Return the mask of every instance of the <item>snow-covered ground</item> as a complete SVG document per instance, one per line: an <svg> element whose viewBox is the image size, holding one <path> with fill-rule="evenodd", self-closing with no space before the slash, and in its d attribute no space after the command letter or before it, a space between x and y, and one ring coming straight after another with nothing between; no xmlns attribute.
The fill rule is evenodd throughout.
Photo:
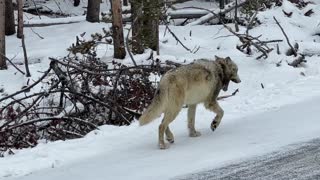
<svg viewBox="0 0 320 180"><path fill-rule="evenodd" d="M43 179L51 180L58 179L65 180L69 179L82 180L93 179L97 180L108 179L132 179L136 180L145 179L153 179L157 180L168 179L209 168L217 167L229 163L276 150L287 144L305 141L319 136L320 129L319 122L320 109L319 104L320 96L301 103L286 106L254 115L238 118L227 116L218 130L213 133L209 128L211 116L201 108L198 118L197 128L202 132L202 136L198 138L189 138L186 129L186 114L184 110L171 127L175 135L175 142L168 150L158 150L156 144L158 122L145 127L140 127L135 123L128 127L119 127L102 126L101 130L90 133L86 138L64 142L57 142L41 145L36 148L21 152L14 156L5 158L3 164L1 161L1 169L5 171L5 176L14 176L26 173L28 176L9 178L8 179L38 180ZM34 169L41 169L39 172Z"/></svg>
<svg viewBox="0 0 320 180"><path fill-rule="evenodd" d="M228 163L274 151L288 144L297 143L319 137L320 127L319 115L320 111L320 56L305 57L308 62L302 67L296 69L286 64L295 58L284 55L288 46L280 30L273 20L273 15L277 18L285 29L292 43L297 42L305 44L309 49L320 49L320 36L313 35L320 32L320 3L310 4L301 10L285 0L283 6L262 12L258 16L262 24L249 32L253 35L261 35L263 40L284 39L279 45L281 54L277 54L275 50L271 52L268 59L255 60L259 53L249 56L242 53L235 48L239 40L221 26L173 26L169 28L191 49L200 45L200 50L193 54L182 48L171 35L165 32L165 27L161 26L160 31L160 58L180 62L190 62L198 58L212 58L216 55L225 57L230 56L238 65L242 84L230 84L228 95L237 88L241 91L235 96L219 102L225 111L225 115L220 126L215 132L211 132L209 127L214 114L199 106L196 118L196 128L202 132L202 136L198 138L188 138L186 125L186 108L182 111L173 123L171 128L175 136L175 143L171 145L169 149L162 151L157 149L157 130L161 117L149 125L140 128L137 122L125 127L103 126L81 139L43 143L34 148L15 151L16 155L0 158L0 179L138 179L168 179L185 174L219 166ZM80 22L78 23L37 28L25 28L28 55L32 63L30 67L34 80L44 70L48 67L48 57L64 57L67 53L66 49L75 41L75 36L86 32L85 38L89 38L90 34L96 32L101 32L103 27L109 27L109 24ZM10 65L8 71L0 71L0 84L8 94L21 88L26 79ZM7 38L7 54L10 59L15 56L14 63L23 62L23 55L19 40L12 36ZM99 55L106 61L110 61L113 53L113 46L99 46ZM304 12L311 8L315 13L310 17L303 16ZM286 17L282 11L293 12L292 18ZM139 55L140 63L148 63L143 61L144 55ZM128 64L132 62L129 57L123 61ZM33 31L45 38L41 40ZM280 68L275 65L282 60ZM245 32L245 28L241 27L240 31ZM275 44L270 46L276 48ZM18 66L23 69L23 65Z"/></svg>

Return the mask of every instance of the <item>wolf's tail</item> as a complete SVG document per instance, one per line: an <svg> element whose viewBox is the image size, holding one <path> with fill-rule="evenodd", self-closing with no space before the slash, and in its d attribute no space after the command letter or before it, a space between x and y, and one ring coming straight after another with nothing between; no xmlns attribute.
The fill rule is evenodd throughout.
<svg viewBox="0 0 320 180"><path fill-rule="evenodd" d="M162 95L159 89L158 89L150 105L149 106L141 116L139 119L139 123L141 127L142 126L149 123L155 119L160 116L164 109L164 103L165 99L162 97L160 96Z"/></svg>

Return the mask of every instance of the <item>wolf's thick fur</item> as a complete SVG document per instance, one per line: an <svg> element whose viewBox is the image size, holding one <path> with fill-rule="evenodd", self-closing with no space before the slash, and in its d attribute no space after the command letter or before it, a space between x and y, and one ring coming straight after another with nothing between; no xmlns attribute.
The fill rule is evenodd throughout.
<svg viewBox="0 0 320 180"><path fill-rule="evenodd" d="M238 70L237 66L229 57L225 58L216 57L216 61L203 59L198 60L194 63L180 67L176 69L168 71L161 79L158 89L151 104L142 115L139 120L140 125L145 125L164 113L164 117L159 127L159 147L162 149L168 148L164 142L164 133L166 134L166 138L170 143L174 143L174 137L168 125L175 119L184 104L188 105L188 119L189 137L195 137L200 136L200 132L196 131L194 126L196 107L197 103L204 103L206 108L216 113L216 116L211 124L212 131L216 129L220 123L223 116L224 112L216 100L221 89L225 91L228 89L228 85L230 80L236 83L242 82L237 74Z"/></svg>

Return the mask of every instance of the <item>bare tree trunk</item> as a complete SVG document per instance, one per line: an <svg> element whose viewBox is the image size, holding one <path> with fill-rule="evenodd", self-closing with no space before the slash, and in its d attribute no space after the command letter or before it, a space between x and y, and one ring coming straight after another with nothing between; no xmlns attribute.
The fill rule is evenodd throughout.
<svg viewBox="0 0 320 180"><path fill-rule="evenodd" d="M20 38L21 38L22 45L24 57L24 61L26 70L26 77L31 77L30 70L29 72L28 60L26 47L25 43L25 39L23 29L23 0L17 0L18 8L18 30L17 37Z"/></svg>
<svg viewBox="0 0 320 180"><path fill-rule="evenodd" d="M7 35L11 35L16 33L15 28L14 13L12 0L5 0L5 14L6 18L5 23L5 34Z"/></svg>
<svg viewBox="0 0 320 180"><path fill-rule="evenodd" d="M100 6L101 0L88 0L88 4L87 11L86 20L90 22L99 22L100 8Z"/></svg>
<svg viewBox="0 0 320 180"><path fill-rule="evenodd" d="M238 32L239 32L238 17L238 0L235 0L235 7L236 5L235 10L234 18L235 26L235 31Z"/></svg>
<svg viewBox="0 0 320 180"><path fill-rule="evenodd" d="M224 9L225 5L225 1L224 3L225 0L219 0L219 5L220 9Z"/></svg>
<svg viewBox="0 0 320 180"><path fill-rule="evenodd" d="M142 42L142 37L143 19L142 5L143 7L142 1L144 0L131 0L131 4L132 22L132 52L135 54L142 54L144 51L143 43Z"/></svg>
<svg viewBox="0 0 320 180"><path fill-rule="evenodd" d="M128 6L128 0L123 0L123 4L124 6Z"/></svg>
<svg viewBox="0 0 320 180"><path fill-rule="evenodd" d="M124 43L123 27L122 20L122 15L121 0L111 0L112 16L112 27L113 35L114 53L114 58L120 59L124 59L126 55L126 53Z"/></svg>
<svg viewBox="0 0 320 180"><path fill-rule="evenodd" d="M159 44L159 25L160 9L160 5L159 0L144 0L143 5L143 10L144 14L143 23L144 24L143 31L143 42L145 46L149 48L158 52Z"/></svg>
<svg viewBox="0 0 320 180"><path fill-rule="evenodd" d="M0 0L0 70L7 69L6 61L5 54L6 56L5 45L5 0Z"/></svg>
<svg viewBox="0 0 320 180"><path fill-rule="evenodd" d="M220 10L223 10L225 7L225 0L219 0L219 4ZM220 21L224 21L225 19L225 14L219 14L220 18ZM222 23L224 22L219 22Z"/></svg>
<svg viewBox="0 0 320 180"><path fill-rule="evenodd" d="M23 0L17 0L18 8L18 21L17 36L18 38L22 38L23 34Z"/></svg>
<svg viewBox="0 0 320 180"><path fill-rule="evenodd" d="M80 2L80 0L74 0L74 5L75 7L79 6Z"/></svg>

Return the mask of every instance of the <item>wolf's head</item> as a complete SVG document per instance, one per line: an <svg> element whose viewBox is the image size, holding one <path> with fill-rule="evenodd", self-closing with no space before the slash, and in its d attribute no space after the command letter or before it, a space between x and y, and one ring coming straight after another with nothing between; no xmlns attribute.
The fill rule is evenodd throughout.
<svg viewBox="0 0 320 180"><path fill-rule="evenodd" d="M227 91L230 80L236 83L240 83L241 81L238 74L238 68L236 64L232 61L230 57L223 58L216 56L215 55L216 61L216 62L220 64L223 72L222 79L223 84L222 89L225 91Z"/></svg>

